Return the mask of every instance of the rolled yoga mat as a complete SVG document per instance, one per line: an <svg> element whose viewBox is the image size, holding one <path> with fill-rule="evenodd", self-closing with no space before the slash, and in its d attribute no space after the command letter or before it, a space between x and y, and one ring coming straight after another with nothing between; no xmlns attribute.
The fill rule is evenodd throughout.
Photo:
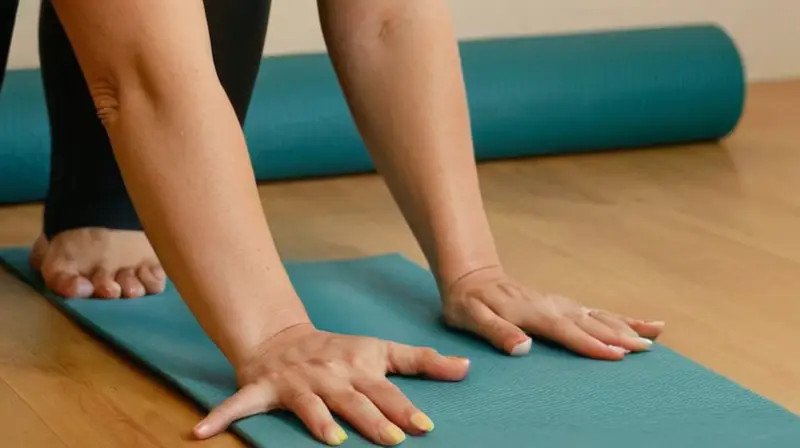
<svg viewBox="0 0 800 448"><path fill-rule="evenodd" d="M733 130L740 116L745 95L745 80L742 62L733 42L723 30L710 24L676 27L468 41L461 43L462 62L471 113L476 154L479 160L628 148L719 139ZM366 172L374 169L355 128L327 55L321 54L265 57L257 83L245 129L257 178L261 181ZM38 70L12 71L0 96L0 203L40 200L46 195L49 167L49 142L47 117Z"/></svg>
<svg viewBox="0 0 800 448"><path fill-rule="evenodd" d="M656 343L651 352L629 355L623 362L604 362L583 358L537 341L529 357L507 357L477 339L448 330L440 323L440 305L436 285L429 272L396 254L367 258L320 262L288 263L287 270L314 323L321 329L342 333L376 336L409 344L434 347L443 353L470 357L471 374L460 383L433 382L401 377L391 377L407 396L434 420L437 429L422 438L409 437L403 446L437 448L483 447L678 448L794 448L800 439L800 418ZM13 271L85 328L121 352L127 353L196 401L204 410L214 406L235 392L235 379L229 363L206 336L171 285L164 294L133 300L64 300L47 292L40 277L29 268L27 248L0 250L0 259ZM231 430L256 448L287 448L320 446L292 414L262 414L238 421ZM350 437L344 447L372 446L346 425Z"/></svg>

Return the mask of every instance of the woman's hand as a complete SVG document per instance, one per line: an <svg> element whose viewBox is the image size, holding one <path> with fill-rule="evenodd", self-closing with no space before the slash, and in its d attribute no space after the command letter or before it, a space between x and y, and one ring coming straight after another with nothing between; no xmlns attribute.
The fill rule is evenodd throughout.
<svg viewBox="0 0 800 448"><path fill-rule="evenodd" d="M518 356L528 353L532 342L526 333L548 339L580 354L596 359L619 360L632 351L643 351L649 349L653 339L660 335L664 326L664 322L646 322L605 311L587 308L567 298L533 291L510 278L498 267L476 271L462 278L446 289L443 300L445 321L452 327L474 333L486 339L499 349L511 355Z"/></svg>
<svg viewBox="0 0 800 448"><path fill-rule="evenodd" d="M255 357L238 370L241 388L237 393L213 410L194 430L199 438L208 438L223 431L236 420L260 413L281 409L295 413L319 441L336 446L347 440L346 434L333 418L331 411L346 420L367 438L382 445L397 445L405 439L405 433L420 435L433 430L433 423L423 412L416 408L402 392L386 378L386 374L421 375L435 380L458 381L467 376L469 360L440 355L434 349L413 347L373 338L335 334L315 329L311 324L301 324L286 329L269 340Z"/></svg>

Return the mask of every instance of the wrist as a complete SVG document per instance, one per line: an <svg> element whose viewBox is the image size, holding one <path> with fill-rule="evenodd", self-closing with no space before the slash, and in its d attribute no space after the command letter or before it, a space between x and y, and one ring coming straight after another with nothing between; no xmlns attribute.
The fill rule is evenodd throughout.
<svg viewBox="0 0 800 448"><path fill-rule="evenodd" d="M304 308L298 299L299 306L295 306L278 309L274 308L253 311L248 319L234 324L234 328L225 354L234 369L238 371L262 353L266 345L280 334L291 328L304 325L313 326Z"/></svg>
<svg viewBox="0 0 800 448"><path fill-rule="evenodd" d="M439 255L432 265L432 269L439 288L442 293L446 292L455 284L476 272L502 268L499 257L493 245L486 245L482 247L470 247L463 245L459 245L458 252L438 251Z"/></svg>
<svg viewBox="0 0 800 448"><path fill-rule="evenodd" d="M444 300L453 293L453 291L458 289L460 285L479 277L482 278L492 278L504 276L504 271L500 263L496 262L478 263L462 270L459 275L454 275L437 279L437 284L442 300Z"/></svg>
<svg viewBox="0 0 800 448"><path fill-rule="evenodd" d="M261 341L248 356L244 358L239 362L233 365L238 384L242 386L250 383L264 373L264 369L270 367L261 362L271 351L276 349L285 348L294 346L298 339L317 331L314 325L309 321L304 321L286 325L284 328Z"/></svg>

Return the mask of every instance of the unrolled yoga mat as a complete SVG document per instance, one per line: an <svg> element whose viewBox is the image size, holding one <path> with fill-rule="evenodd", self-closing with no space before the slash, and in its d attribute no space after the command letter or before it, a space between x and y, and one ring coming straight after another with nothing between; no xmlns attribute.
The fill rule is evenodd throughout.
<svg viewBox="0 0 800 448"><path fill-rule="evenodd" d="M630 355L622 362L605 362L586 359L547 345L536 344L530 356L515 358L504 356L477 339L447 330L441 324L436 286L429 272L396 254L368 258L321 262L289 263L286 268L317 327L334 332L374 336L416 345L435 347L443 353L471 357L471 374L461 383L444 383L397 377L392 380L437 423L434 432L422 438L409 438L404 446L437 448L480 447L672 448L681 447L772 448L797 447L800 440L800 418L658 344L650 353ZM203 332L172 287L162 294L135 300L64 300L47 293L40 279L28 266L28 249L14 248L0 251L0 257L10 269L50 299L58 307L117 350L128 353L194 399L202 408L210 408L232 394L236 388L230 365ZM232 430L255 447L278 448L319 446L291 414L263 414L238 421ZM349 447L371 446L350 429Z"/></svg>
<svg viewBox="0 0 800 448"><path fill-rule="evenodd" d="M723 138L734 128L740 116L745 92L743 65L733 41L720 27L705 25L676 27L468 41L461 44L462 61L471 112L476 155L481 160L647 146ZM358 135L327 56L323 54L265 57L260 71L245 129L257 178L263 181L372 171L373 166ZM46 194L49 168L49 140L45 104L38 70L10 72L0 97L0 203L39 200Z"/></svg>

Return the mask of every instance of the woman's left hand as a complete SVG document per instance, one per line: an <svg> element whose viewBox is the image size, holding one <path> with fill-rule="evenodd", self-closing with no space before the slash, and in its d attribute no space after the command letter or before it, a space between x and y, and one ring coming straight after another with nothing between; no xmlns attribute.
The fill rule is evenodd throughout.
<svg viewBox="0 0 800 448"><path fill-rule="evenodd" d="M584 356L597 359L620 360L629 352L649 350L653 340L660 335L664 327L664 322L647 322L623 316L607 311L588 308L568 298L536 292L511 279L499 267L476 271L458 280L445 291L443 299L444 318L449 326L474 333L484 338L501 350L513 356L524 355L530 351L532 342L528 334L548 339Z"/></svg>

